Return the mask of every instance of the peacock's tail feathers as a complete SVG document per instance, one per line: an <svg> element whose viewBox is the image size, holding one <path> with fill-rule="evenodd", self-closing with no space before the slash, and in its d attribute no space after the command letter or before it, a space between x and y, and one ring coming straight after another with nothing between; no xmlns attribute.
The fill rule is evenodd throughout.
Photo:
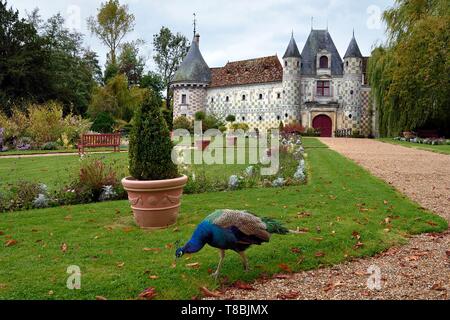
<svg viewBox="0 0 450 320"><path fill-rule="evenodd" d="M264 217L260 219L266 224L267 230L269 233L274 234L283 234L281 235L288 234L289 232L289 230L285 227L283 226L281 222L278 221L271 218Z"/></svg>

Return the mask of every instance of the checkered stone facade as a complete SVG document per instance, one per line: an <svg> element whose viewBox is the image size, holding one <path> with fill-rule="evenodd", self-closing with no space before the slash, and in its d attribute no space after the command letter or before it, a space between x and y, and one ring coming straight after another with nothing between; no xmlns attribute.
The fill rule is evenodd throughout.
<svg viewBox="0 0 450 320"><path fill-rule="evenodd" d="M191 119L193 119L196 112L200 111L204 111L204 107L206 103L207 93L206 85L202 84L179 84L176 86L174 86L174 104L173 117L176 118L180 116L185 116ZM185 95L185 100L183 103L183 95Z"/></svg>

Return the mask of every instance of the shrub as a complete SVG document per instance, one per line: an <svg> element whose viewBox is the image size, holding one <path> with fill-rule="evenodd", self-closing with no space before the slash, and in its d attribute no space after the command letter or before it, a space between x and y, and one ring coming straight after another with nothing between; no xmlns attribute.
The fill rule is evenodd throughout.
<svg viewBox="0 0 450 320"><path fill-rule="evenodd" d="M174 130L173 129L173 114L172 110L169 110L165 108L162 109L163 116L165 120L170 131Z"/></svg>
<svg viewBox="0 0 450 320"><path fill-rule="evenodd" d="M84 119L80 116L71 114L68 114L63 120L63 132L59 141L61 142L60 144L66 148L70 148L74 146L78 141L81 135L89 131L92 124L89 119Z"/></svg>
<svg viewBox="0 0 450 320"><path fill-rule="evenodd" d="M43 144L40 149L43 150L56 150L58 149L58 145L57 142L48 142L44 144Z"/></svg>
<svg viewBox="0 0 450 320"><path fill-rule="evenodd" d="M28 108L28 115L29 125L27 131L32 139L39 145L46 143L46 142L57 141L61 136L64 131L63 114L63 107L59 104L54 102L50 102L42 105L30 105Z"/></svg>
<svg viewBox="0 0 450 320"><path fill-rule="evenodd" d="M43 185L37 183L25 181L19 181L16 183L7 185L5 189L3 194L0 198L0 211L4 212L9 211L25 209L29 209L33 208L33 203L37 197L38 198L39 194L46 194L46 190L44 190Z"/></svg>
<svg viewBox="0 0 450 320"><path fill-rule="evenodd" d="M100 112L95 118L92 124L91 129L92 131L100 133L112 133L116 124L116 122L110 114L106 112Z"/></svg>
<svg viewBox="0 0 450 320"><path fill-rule="evenodd" d="M190 131L191 132L193 131L193 127L192 123L187 117L183 116L180 116L173 120L173 128L174 130L179 129L185 129Z"/></svg>
<svg viewBox="0 0 450 320"><path fill-rule="evenodd" d="M129 145L130 173L135 179L142 180L157 180L170 179L178 177L178 167L172 162L171 155L173 147L169 130L161 112L161 98L151 90L142 104L138 109L133 120L133 127L131 132Z"/></svg>
<svg viewBox="0 0 450 320"><path fill-rule="evenodd" d="M250 129L249 128L248 124L244 123L233 123L231 126L231 128L233 131L242 130L245 132L246 132Z"/></svg>
<svg viewBox="0 0 450 320"><path fill-rule="evenodd" d="M220 133L223 133L227 131L227 127L225 126L221 126L217 129L220 129L218 130L222 132Z"/></svg>
<svg viewBox="0 0 450 320"><path fill-rule="evenodd" d="M233 115L229 115L226 117L226 121L229 122L234 122L236 121L236 117Z"/></svg>
<svg viewBox="0 0 450 320"><path fill-rule="evenodd" d="M199 112L196 112L194 117L196 121L203 121L206 119L206 115L205 112L201 111L197 111Z"/></svg>
<svg viewBox="0 0 450 320"><path fill-rule="evenodd" d="M293 123L295 124L288 124L283 127L282 132L284 134L300 134L304 133L305 129L304 128L301 124L297 123Z"/></svg>
<svg viewBox="0 0 450 320"><path fill-rule="evenodd" d="M307 137L316 137L320 136L320 131L313 128L306 128L308 129L301 134L301 135Z"/></svg>

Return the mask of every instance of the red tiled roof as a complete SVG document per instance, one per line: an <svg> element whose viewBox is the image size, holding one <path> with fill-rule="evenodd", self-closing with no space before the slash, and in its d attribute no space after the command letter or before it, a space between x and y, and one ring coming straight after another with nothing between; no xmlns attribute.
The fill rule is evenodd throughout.
<svg viewBox="0 0 450 320"><path fill-rule="evenodd" d="M211 68L212 79L210 87L219 87L241 85L261 83L274 82L282 81L283 70L280 62L277 56L271 56L254 59L232 62L228 62L223 68Z"/></svg>

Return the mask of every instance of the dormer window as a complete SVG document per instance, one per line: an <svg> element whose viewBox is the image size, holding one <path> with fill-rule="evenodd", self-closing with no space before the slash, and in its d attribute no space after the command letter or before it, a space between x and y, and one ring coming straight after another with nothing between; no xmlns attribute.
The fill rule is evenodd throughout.
<svg viewBox="0 0 450 320"><path fill-rule="evenodd" d="M288 65L288 63L289 62L285 61L285 67L289 66Z"/></svg>
<svg viewBox="0 0 450 320"><path fill-rule="evenodd" d="M263 94L259 94L259 100L262 100L263 98Z"/></svg>
<svg viewBox="0 0 450 320"><path fill-rule="evenodd" d="M327 69L328 67L328 57L326 56L321 56L319 62L321 70L322 69Z"/></svg>
<svg viewBox="0 0 450 320"><path fill-rule="evenodd" d="M229 96L226 96L225 101L228 102L229 102Z"/></svg>
<svg viewBox="0 0 450 320"><path fill-rule="evenodd" d="M245 101L246 99L246 95L242 95L242 101Z"/></svg>
<svg viewBox="0 0 450 320"><path fill-rule="evenodd" d="M281 93L277 93L277 99L280 99L281 97Z"/></svg>
<svg viewBox="0 0 450 320"><path fill-rule="evenodd" d="M214 103L214 98L211 98L211 103Z"/></svg>

